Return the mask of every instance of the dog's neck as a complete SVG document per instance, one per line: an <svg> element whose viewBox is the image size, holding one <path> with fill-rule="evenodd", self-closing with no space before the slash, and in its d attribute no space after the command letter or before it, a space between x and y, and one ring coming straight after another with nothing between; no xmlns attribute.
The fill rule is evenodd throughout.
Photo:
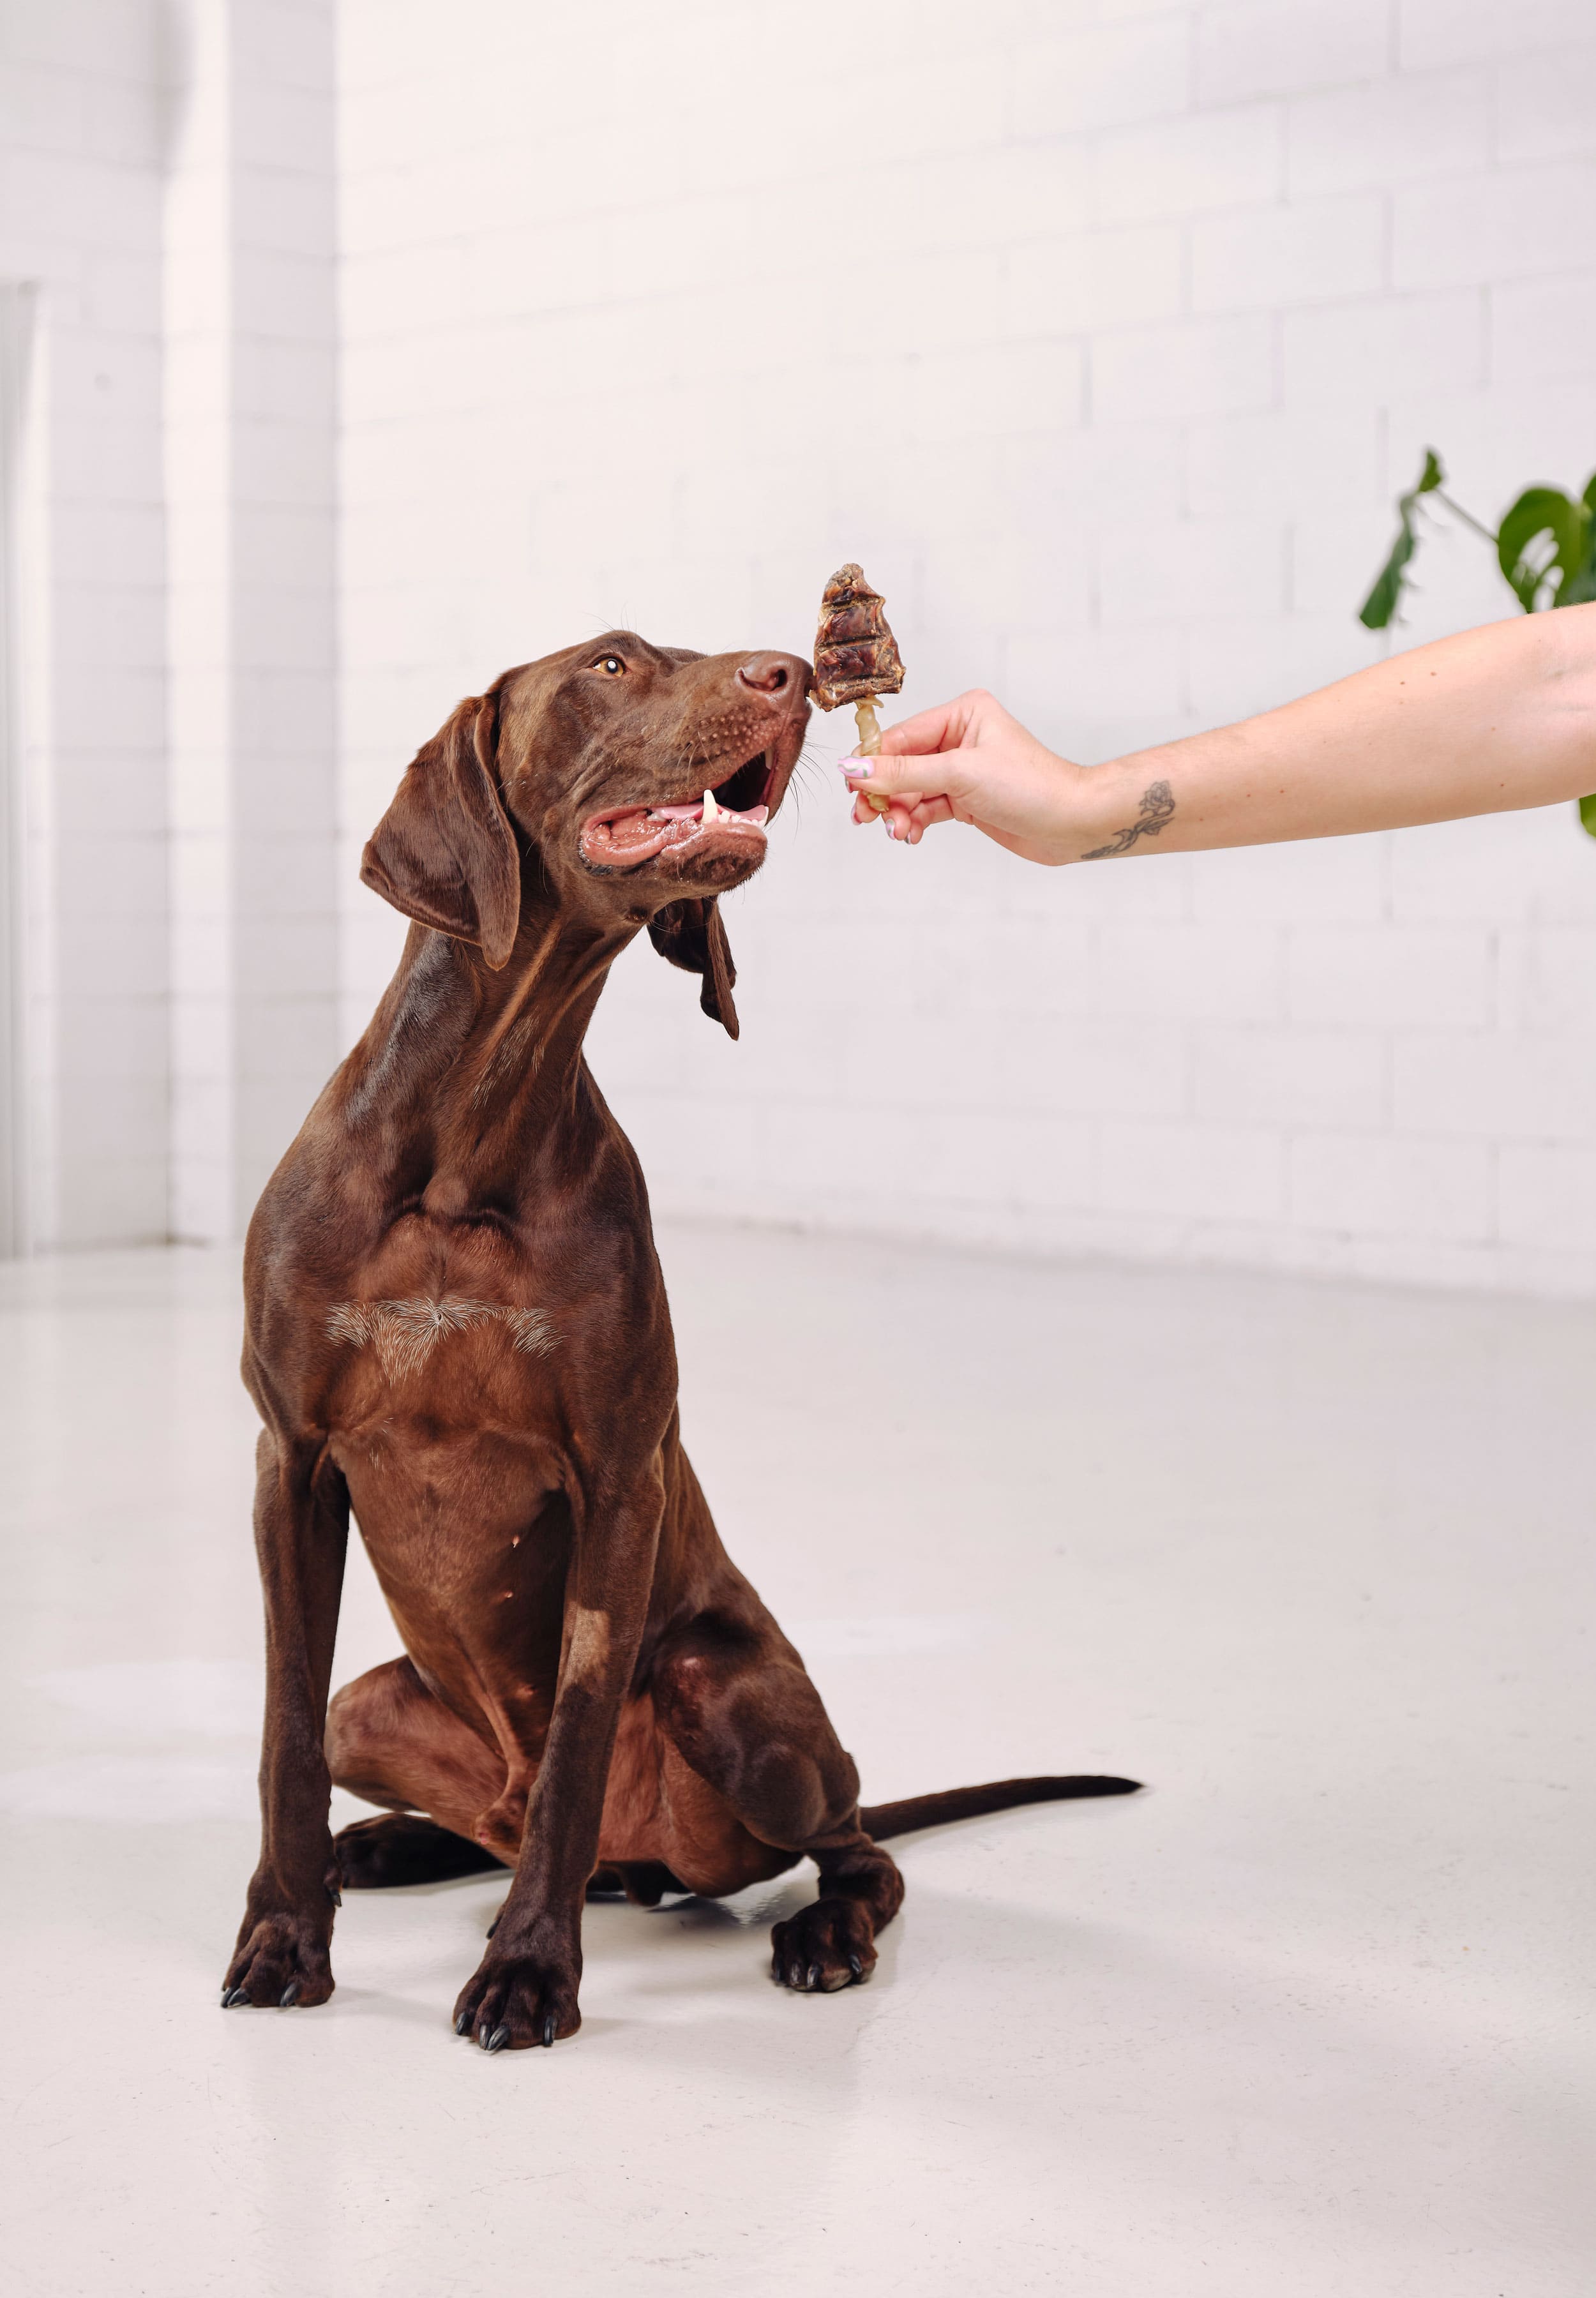
<svg viewBox="0 0 1596 2298"><path fill-rule="evenodd" d="M412 925L399 968L343 1073L345 1123L388 1174L395 1201L416 1201L450 1219L508 1206L583 1161L602 1108L582 1054L586 1031L613 963L639 930L630 920L604 924L572 916L547 897L525 901L513 954L501 970L490 970L475 947L429 929Z"/></svg>

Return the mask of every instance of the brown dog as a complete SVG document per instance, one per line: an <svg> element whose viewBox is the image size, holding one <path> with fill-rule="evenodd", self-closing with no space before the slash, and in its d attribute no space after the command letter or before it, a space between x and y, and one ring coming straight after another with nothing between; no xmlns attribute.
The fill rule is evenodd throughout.
<svg viewBox="0 0 1596 2298"><path fill-rule="evenodd" d="M813 1856L823 1895L774 1931L774 1975L796 1989L830 1990L866 1977L903 1884L877 1836L1017 1803L1129 1789L1111 1778L1014 1781L861 1813L856 1775L795 1651L724 1551L678 1434L675 1352L640 1167L583 1061L583 1038L613 960L643 926L667 959L703 976L702 1006L736 1036L732 967L716 899L757 869L804 738L808 665L777 652L705 657L618 633L511 672L461 707L413 761L364 856L362 878L414 921L397 973L363 1038L330 1082L263 1194L248 1236L244 1377L262 1417L255 1524L267 1618L268 1695L261 1769L262 1841L223 2004L317 2005L333 1991L328 1946L339 1889L430 1880L503 1864L516 1873L486 1955L456 2004L456 2028L492 2050L550 2042L577 2029L583 1893L608 1888L650 1905L667 1889L724 1895ZM350 1509L353 1509L407 1653L327 1698ZM331 1781L395 1814L328 1834Z"/></svg>

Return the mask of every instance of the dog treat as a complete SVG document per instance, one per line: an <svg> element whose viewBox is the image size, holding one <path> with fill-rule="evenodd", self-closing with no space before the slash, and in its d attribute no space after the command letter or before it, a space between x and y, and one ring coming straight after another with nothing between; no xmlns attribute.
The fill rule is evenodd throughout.
<svg viewBox="0 0 1596 2298"><path fill-rule="evenodd" d="M815 652L815 679L811 690L812 698L828 712L847 702L854 702L860 755L875 756L881 749L881 732L873 705L876 696L902 690L904 669L896 640L885 618L883 597L870 585L858 564L848 561L831 576L823 591ZM888 800L871 795L870 803L878 813L886 811Z"/></svg>

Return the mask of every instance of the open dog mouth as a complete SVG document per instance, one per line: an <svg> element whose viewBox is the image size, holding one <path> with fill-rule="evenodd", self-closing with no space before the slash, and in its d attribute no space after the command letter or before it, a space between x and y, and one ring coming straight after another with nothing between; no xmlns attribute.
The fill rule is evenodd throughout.
<svg viewBox="0 0 1596 2298"><path fill-rule="evenodd" d="M579 841L583 858L592 867L609 870L631 870L668 851L674 856L710 849L729 854L744 847L750 856L764 847L775 773L773 749L767 749L748 760L716 785L704 787L699 796L652 806L638 804L595 814L583 824ZM709 771L723 761L705 761L703 770Z"/></svg>

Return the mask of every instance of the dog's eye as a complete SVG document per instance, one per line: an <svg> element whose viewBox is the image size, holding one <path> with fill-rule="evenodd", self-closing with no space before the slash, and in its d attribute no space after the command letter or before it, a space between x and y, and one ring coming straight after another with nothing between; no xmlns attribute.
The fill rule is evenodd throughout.
<svg viewBox="0 0 1596 2298"><path fill-rule="evenodd" d="M625 665L621 658L613 655L608 655L598 661L594 665L608 676L617 676L624 673Z"/></svg>

